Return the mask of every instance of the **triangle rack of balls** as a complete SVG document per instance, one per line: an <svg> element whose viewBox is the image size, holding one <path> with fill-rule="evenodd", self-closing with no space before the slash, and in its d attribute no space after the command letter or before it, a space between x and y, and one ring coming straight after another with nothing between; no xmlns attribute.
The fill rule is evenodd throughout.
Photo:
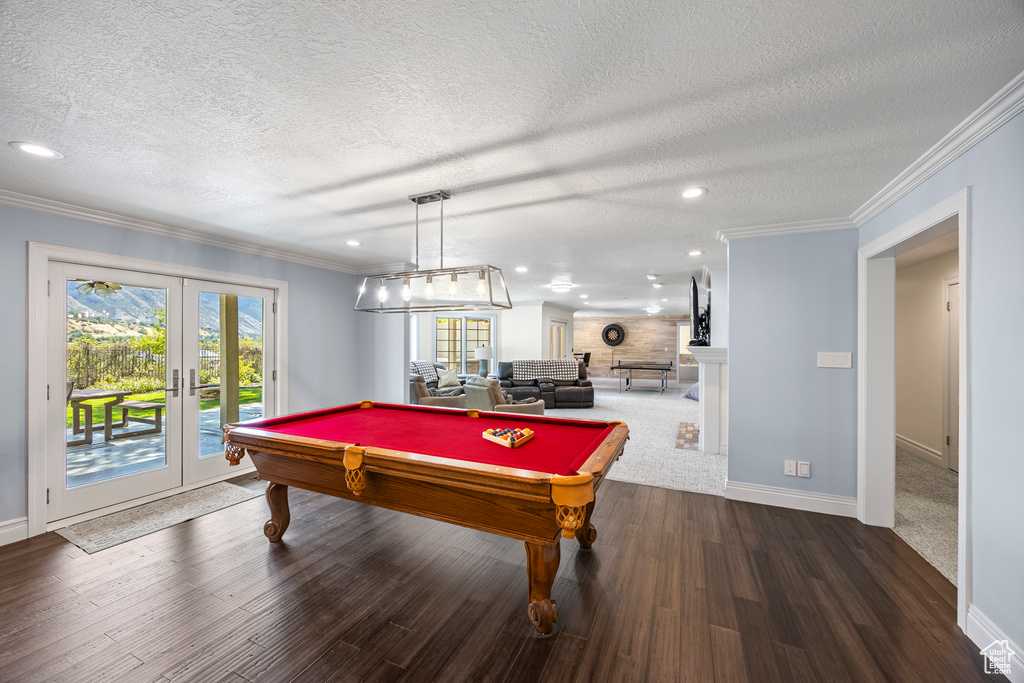
<svg viewBox="0 0 1024 683"><path fill-rule="evenodd" d="M504 428L502 429L489 429L483 432L483 438L506 447L514 448L520 446L534 437L534 432L528 428L523 429L517 428Z"/></svg>

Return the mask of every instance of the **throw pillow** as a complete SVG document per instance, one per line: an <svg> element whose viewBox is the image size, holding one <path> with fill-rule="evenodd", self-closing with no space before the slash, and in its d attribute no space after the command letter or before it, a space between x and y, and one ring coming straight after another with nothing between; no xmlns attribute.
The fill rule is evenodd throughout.
<svg viewBox="0 0 1024 683"><path fill-rule="evenodd" d="M449 387L459 387L461 384L454 369L450 369L448 370L438 370L438 388Z"/></svg>
<svg viewBox="0 0 1024 683"><path fill-rule="evenodd" d="M530 404L535 403L539 400L535 397L529 397L523 399L515 400L511 401L512 404L517 405Z"/></svg>
<svg viewBox="0 0 1024 683"><path fill-rule="evenodd" d="M699 401L699 383L695 383L690 386L684 394L684 397L692 400Z"/></svg>

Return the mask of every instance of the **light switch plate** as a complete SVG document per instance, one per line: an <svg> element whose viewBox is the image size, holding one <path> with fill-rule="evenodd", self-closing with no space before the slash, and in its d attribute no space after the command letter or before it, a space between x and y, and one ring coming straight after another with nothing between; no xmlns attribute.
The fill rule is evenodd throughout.
<svg viewBox="0 0 1024 683"><path fill-rule="evenodd" d="M810 466L808 462L798 462L798 476L803 477L810 477Z"/></svg>
<svg viewBox="0 0 1024 683"><path fill-rule="evenodd" d="M852 352L818 352L818 361L817 366L821 368L852 368Z"/></svg>

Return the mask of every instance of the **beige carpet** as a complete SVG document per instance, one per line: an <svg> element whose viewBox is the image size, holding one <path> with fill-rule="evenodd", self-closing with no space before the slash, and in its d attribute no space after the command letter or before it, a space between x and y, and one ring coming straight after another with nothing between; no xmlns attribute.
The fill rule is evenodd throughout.
<svg viewBox="0 0 1024 683"><path fill-rule="evenodd" d="M595 407L590 409L548 409L546 415L581 419L618 420L625 421L630 430L630 437L623 455L608 475L609 479L652 486L723 496L727 477L727 456L676 448L681 423L696 423L699 418L699 402L684 398L682 394L689 385L670 384L666 392L634 390L619 393L616 379L592 378L595 389Z"/></svg>
<svg viewBox="0 0 1024 683"><path fill-rule="evenodd" d="M957 583L958 559L958 476L956 472L931 464L897 445L895 463L895 533L905 540L909 545L953 583Z"/></svg>
<svg viewBox="0 0 1024 683"><path fill-rule="evenodd" d="M60 529L56 532L90 554L100 551L180 523L236 504L263 495L261 490L248 489L224 482L220 482L163 499Z"/></svg>

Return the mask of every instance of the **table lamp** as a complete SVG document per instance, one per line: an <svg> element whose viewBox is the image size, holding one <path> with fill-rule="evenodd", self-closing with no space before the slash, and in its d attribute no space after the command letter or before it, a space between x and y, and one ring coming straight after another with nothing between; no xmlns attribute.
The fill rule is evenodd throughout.
<svg viewBox="0 0 1024 683"><path fill-rule="evenodd" d="M475 358L480 361L480 366L479 375L485 378L488 374L488 361L494 358L494 351L492 346L483 346L474 348Z"/></svg>

